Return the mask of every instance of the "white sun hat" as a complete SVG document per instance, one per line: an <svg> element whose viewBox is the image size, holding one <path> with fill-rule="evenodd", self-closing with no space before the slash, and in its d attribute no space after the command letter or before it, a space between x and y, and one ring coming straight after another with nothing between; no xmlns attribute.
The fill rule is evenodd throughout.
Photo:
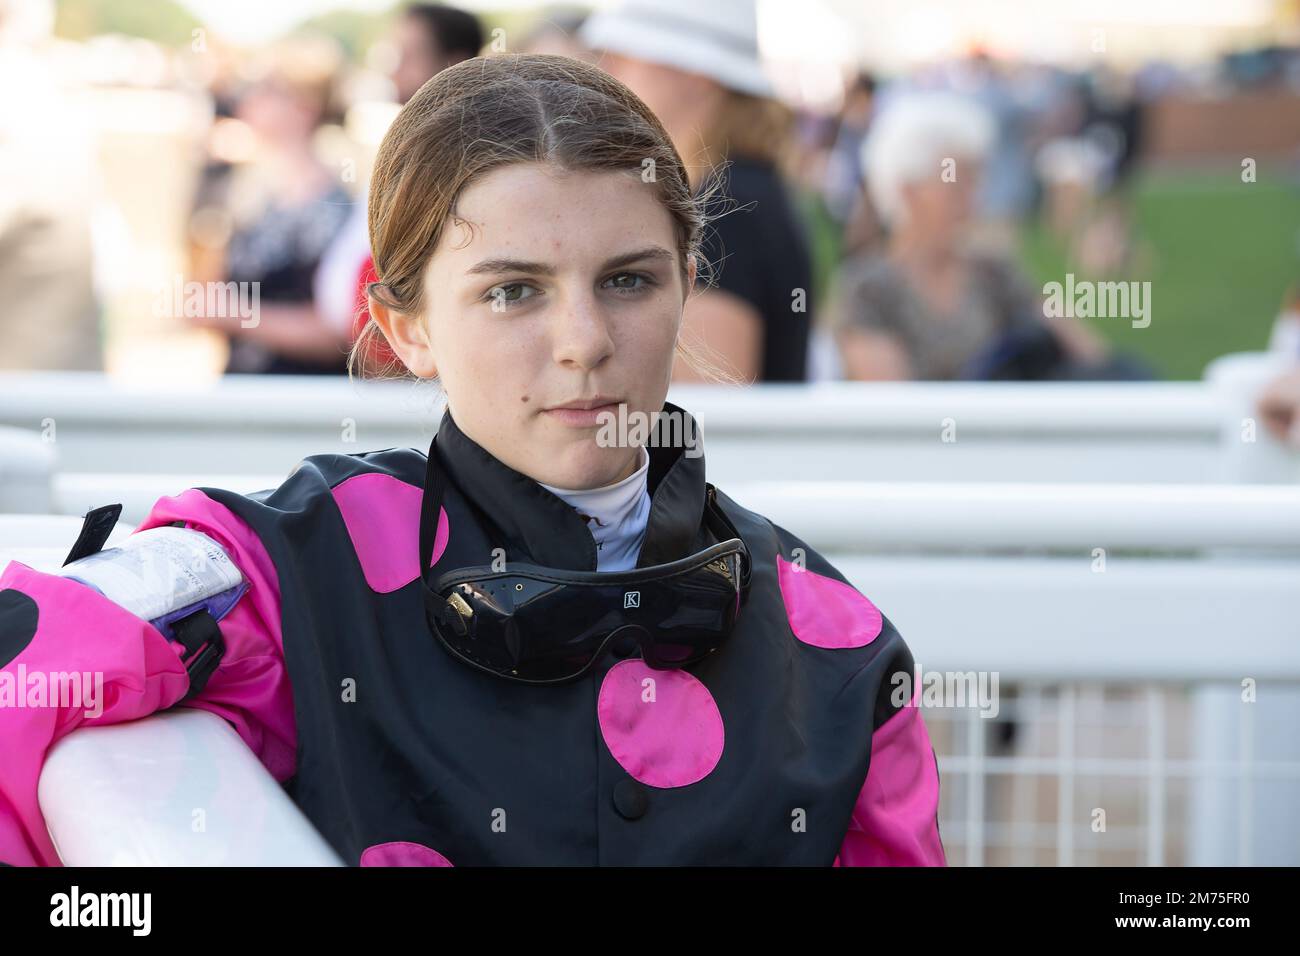
<svg viewBox="0 0 1300 956"><path fill-rule="evenodd" d="M730 90L771 98L775 91L762 66L757 39L756 0L628 0L591 14L579 31L580 39L592 49L608 51L712 78Z"/></svg>

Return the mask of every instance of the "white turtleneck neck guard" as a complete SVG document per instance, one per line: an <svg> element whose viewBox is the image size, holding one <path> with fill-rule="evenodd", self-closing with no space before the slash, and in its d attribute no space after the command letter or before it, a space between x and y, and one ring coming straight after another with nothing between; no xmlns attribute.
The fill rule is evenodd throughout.
<svg viewBox="0 0 1300 956"><path fill-rule="evenodd" d="M598 571L629 570L635 568L643 542L651 504L647 486L649 452L641 446L641 466L635 473L620 481L595 489L566 489L540 483L542 487L564 500L583 516L596 544Z"/></svg>

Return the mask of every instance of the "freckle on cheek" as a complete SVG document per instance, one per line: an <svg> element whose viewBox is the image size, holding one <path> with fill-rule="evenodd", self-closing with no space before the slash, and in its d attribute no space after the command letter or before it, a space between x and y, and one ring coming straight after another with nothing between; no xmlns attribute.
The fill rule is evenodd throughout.
<svg viewBox="0 0 1300 956"><path fill-rule="evenodd" d="M521 402L527 403L529 399L529 396L525 395L521 397Z"/></svg>

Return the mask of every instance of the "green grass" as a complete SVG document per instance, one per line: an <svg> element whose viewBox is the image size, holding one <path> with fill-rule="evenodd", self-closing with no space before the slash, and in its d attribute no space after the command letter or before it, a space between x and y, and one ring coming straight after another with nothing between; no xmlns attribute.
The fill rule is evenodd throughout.
<svg viewBox="0 0 1300 956"><path fill-rule="evenodd" d="M1149 172L1133 184L1132 215L1138 253L1130 270L1107 279L1151 281L1151 324L1139 330L1123 319L1093 319L1090 324L1118 348L1147 358L1166 379L1200 379L1207 362L1227 352L1263 349L1287 289L1300 280L1300 188L1281 179L1242 184L1233 170L1227 174ZM1022 264L1039 283L1064 280L1065 273L1073 271L1077 280L1085 277L1068 259L1064 248L1041 228L1029 228L1022 237Z"/></svg>

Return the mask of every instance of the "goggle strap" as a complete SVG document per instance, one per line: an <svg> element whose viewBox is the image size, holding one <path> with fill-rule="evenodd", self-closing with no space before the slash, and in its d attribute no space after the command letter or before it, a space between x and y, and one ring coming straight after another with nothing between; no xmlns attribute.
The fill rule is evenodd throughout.
<svg viewBox="0 0 1300 956"><path fill-rule="evenodd" d="M421 580L425 579L431 562L440 513L445 494L446 482L444 471L436 460L435 440L429 447L426 466L425 491L422 497L419 534L419 565ZM706 483L706 495L705 518L707 524L720 541L742 537L716 501L716 488L711 484ZM746 552L742 552L741 558L742 572L742 587L747 589L750 575L750 561Z"/></svg>
<svg viewBox="0 0 1300 956"><path fill-rule="evenodd" d="M425 580L431 562L441 508L445 493L446 481L443 471L436 461L435 442L430 444L426 469L425 490L422 496L419 535L419 567L421 580Z"/></svg>

